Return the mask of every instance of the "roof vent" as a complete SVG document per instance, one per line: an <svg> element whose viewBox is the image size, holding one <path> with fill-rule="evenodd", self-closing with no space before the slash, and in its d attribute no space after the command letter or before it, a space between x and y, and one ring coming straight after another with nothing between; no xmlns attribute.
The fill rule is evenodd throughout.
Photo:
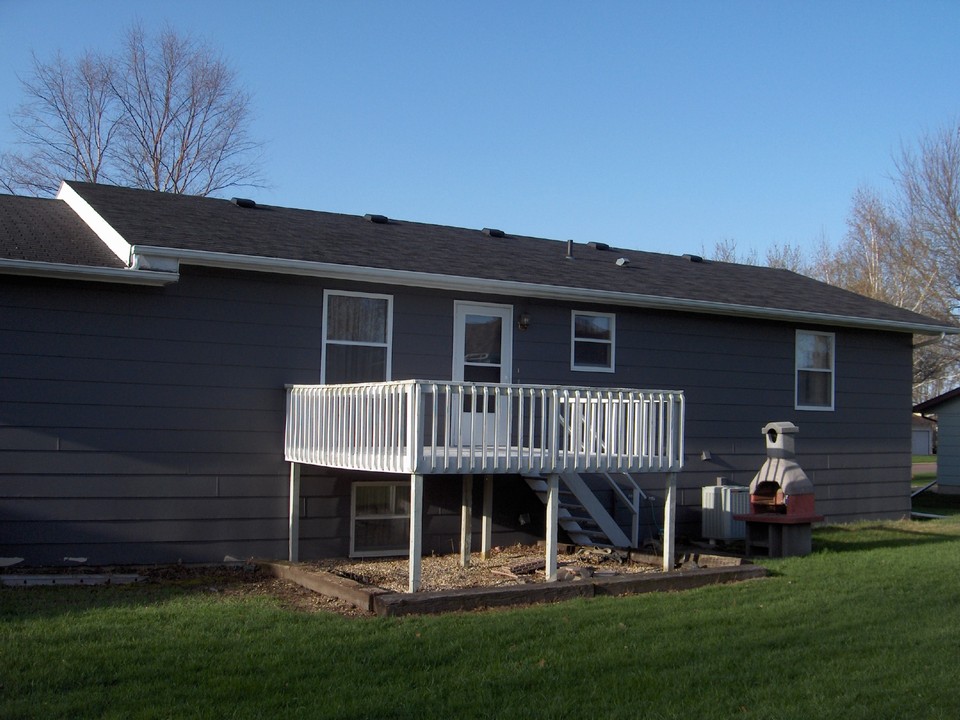
<svg viewBox="0 0 960 720"><path fill-rule="evenodd" d="M616 264L621 267L626 266L630 264L630 260L625 257L621 257L616 260Z"/></svg>
<svg viewBox="0 0 960 720"><path fill-rule="evenodd" d="M588 246L598 250L604 251L609 250L609 246L607 243L599 242L594 242L592 241L588 243Z"/></svg>
<svg viewBox="0 0 960 720"><path fill-rule="evenodd" d="M483 228L482 233L488 236L498 238L504 238L505 234L502 230L493 228Z"/></svg>
<svg viewBox="0 0 960 720"><path fill-rule="evenodd" d="M691 254L683 254L682 258L694 263L702 263L704 259L700 256Z"/></svg>
<svg viewBox="0 0 960 720"><path fill-rule="evenodd" d="M567 239L567 246L566 259L573 259L574 257L573 251L574 243L572 239Z"/></svg>
<svg viewBox="0 0 960 720"><path fill-rule="evenodd" d="M388 217L384 215L374 214L364 214L364 219L370 222L377 224L388 224L390 221Z"/></svg>
<svg viewBox="0 0 960 720"><path fill-rule="evenodd" d="M256 202L251 199L233 197L235 198L231 198L231 202L238 206L244 208L256 208Z"/></svg>

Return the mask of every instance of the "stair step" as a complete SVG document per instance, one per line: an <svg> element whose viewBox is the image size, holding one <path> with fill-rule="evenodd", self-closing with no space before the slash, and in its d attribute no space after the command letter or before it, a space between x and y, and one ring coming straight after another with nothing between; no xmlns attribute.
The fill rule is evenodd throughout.
<svg viewBox="0 0 960 720"><path fill-rule="evenodd" d="M558 523L576 544L598 547L614 547L624 540L622 530L617 525L614 519L595 496L593 491L579 474L561 475L558 491ZM524 476L524 480L537 495L542 502L547 503L549 488L547 480L539 476Z"/></svg>
<svg viewBox="0 0 960 720"><path fill-rule="evenodd" d="M580 532L583 534L593 538L603 538L608 539L606 535L603 531L599 530L594 530L582 529Z"/></svg>

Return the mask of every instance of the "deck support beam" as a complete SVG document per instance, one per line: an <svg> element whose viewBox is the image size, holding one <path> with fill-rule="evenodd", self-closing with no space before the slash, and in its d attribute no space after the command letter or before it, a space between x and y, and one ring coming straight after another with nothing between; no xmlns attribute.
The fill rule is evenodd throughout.
<svg viewBox="0 0 960 720"><path fill-rule="evenodd" d="M493 476L489 474L484 476L481 534L481 552L483 560L491 558L492 544L492 523L493 501Z"/></svg>
<svg viewBox="0 0 960 720"><path fill-rule="evenodd" d="M557 557L558 549L559 492L559 474L551 473L547 478L546 527L546 559L545 563L546 581L551 582L556 581L557 577L558 563Z"/></svg>
<svg viewBox="0 0 960 720"><path fill-rule="evenodd" d="M675 561L675 533L677 482L677 472L672 472L667 475L667 484L665 497L663 531L663 572L669 572L674 569Z"/></svg>
<svg viewBox="0 0 960 720"><path fill-rule="evenodd" d="M463 476L462 485L461 524L460 551L460 566L467 569L470 565L470 561L472 546L473 489L474 481L474 475L468 474Z"/></svg>
<svg viewBox="0 0 960 720"><path fill-rule="evenodd" d="M288 547L288 560L295 563L299 561L299 533L301 466L296 462L292 462L290 466L289 489Z"/></svg>
<svg viewBox="0 0 960 720"><path fill-rule="evenodd" d="M410 519L409 542L409 574L408 591L412 593L419 590L421 579L422 542L423 496L423 475L414 473L411 477L410 488Z"/></svg>

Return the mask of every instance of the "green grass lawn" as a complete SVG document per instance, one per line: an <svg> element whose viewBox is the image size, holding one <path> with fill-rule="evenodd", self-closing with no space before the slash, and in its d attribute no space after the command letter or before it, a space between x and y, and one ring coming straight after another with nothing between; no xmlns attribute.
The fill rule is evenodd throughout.
<svg viewBox="0 0 960 720"><path fill-rule="evenodd" d="M680 593L596 599L520 609L430 617L354 619L286 610L268 598L229 598L199 586L150 586L0 589L0 718L19 718L951 718L960 717L960 697L955 690L960 633L960 520L861 524L816 529L812 556L764 561L774 574L767 579Z"/></svg>

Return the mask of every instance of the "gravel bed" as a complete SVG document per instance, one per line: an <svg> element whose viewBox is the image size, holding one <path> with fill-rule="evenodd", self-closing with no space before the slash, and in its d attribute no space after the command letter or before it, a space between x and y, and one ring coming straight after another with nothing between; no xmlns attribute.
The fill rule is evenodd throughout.
<svg viewBox="0 0 960 720"><path fill-rule="evenodd" d="M483 559L479 553L472 553L469 568L460 567L460 554L423 556L421 568L421 590L426 591L513 585L545 581L543 548L517 545L503 548L494 548L489 559ZM408 581L408 561L406 557L393 558L341 559L314 561L304 565L352 579L365 584L396 592L406 592ZM563 576L611 576L631 573L656 572L657 568L644 564L631 562L620 552L593 548L581 548L575 553L559 556L558 561Z"/></svg>

